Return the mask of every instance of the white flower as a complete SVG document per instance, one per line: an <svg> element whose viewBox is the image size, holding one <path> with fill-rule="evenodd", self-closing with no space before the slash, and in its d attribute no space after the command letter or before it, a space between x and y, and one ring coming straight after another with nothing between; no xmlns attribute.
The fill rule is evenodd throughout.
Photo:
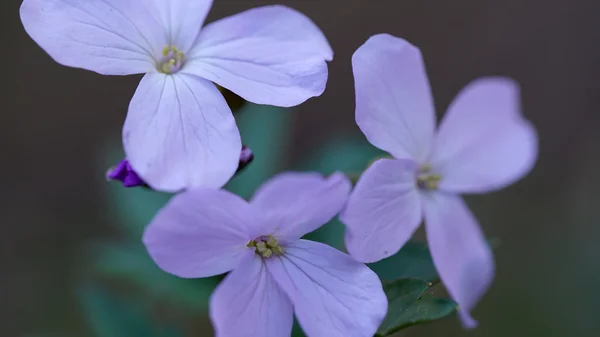
<svg viewBox="0 0 600 337"><path fill-rule="evenodd" d="M123 140L126 156L136 173L155 190L174 191L189 187L222 187L236 171L242 145L234 117L214 82L255 103L289 107L323 93L327 79L327 61L332 59L333 53L321 31L304 15L287 7L271 6L255 8L201 27L213 0L24 0L20 12L25 31L55 60L62 65L90 70L105 75L125 75L146 73L132 98L123 130Z"/></svg>

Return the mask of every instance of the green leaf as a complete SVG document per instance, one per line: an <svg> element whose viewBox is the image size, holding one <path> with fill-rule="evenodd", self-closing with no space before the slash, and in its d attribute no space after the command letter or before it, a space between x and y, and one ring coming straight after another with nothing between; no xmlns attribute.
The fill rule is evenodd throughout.
<svg viewBox="0 0 600 337"><path fill-rule="evenodd" d="M293 324L291 337L306 337L296 318L294 316L294 322Z"/></svg>
<svg viewBox="0 0 600 337"><path fill-rule="evenodd" d="M388 312L376 335L381 337L391 335L409 326L439 319L447 316L456 310L456 303L448 299L433 298L429 296L423 296L432 284L428 282L413 278L404 278L391 282L384 283L384 290L388 299Z"/></svg>
<svg viewBox="0 0 600 337"><path fill-rule="evenodd" d="M287 159L286 150L289 144L291 134L290 130L293 114L286 109L270 106L251 104L247 104L235 115L242 138L242 143L250 147L254 154L254 160L246 169L236 176L227 184L226 189L244 198L249 198L260 185L283 168Z"/></svg>
<svg viewBox="0 0 600 337"><path fill-rule="evenodd" d="M150 317L143 307L136 305L132 302L124 298L118 296L106 289L98 285L92 284L88 284L78 290L78 299L82 308L83 314L90 329L96 337L130 337L134 336L155 337L182 337L181 333L172 327L165 324L160 324Z"/></svg>
<svg viewBox="0 0 600 337"><path fill-rule="evenodd" d="M298 169L304 171L316 171L327 175L337 171L345 172L349 176L357 176L375 159L384 155L385 153L369 144L362 136L355 136L347 135L333 140L321 148L311 156L298 164ZM339 249L343 249L344 245L344 225L336 218L317 230L307 235L306 239L327 243L327 244Z"/></svg>
<svg viewBox="0 0 600 337"><path fill-rule="evenodd" d="M149 256L141 243L132 244L107 244L97 247L97 254L92 263L95 272L101 276L126 282L143 292L143 296L148 296L158 301L166 301L190 311L202 313L208 309L209 298L219 281L218 277L198 279L183 279L169 274L159 269Z"/></svg>
<svg viewBox="0 0 600 337"><path fill-rule="evenodd" d="M450 299L444 298L434 298L426 295L411 305L402 315L398 317L398 322L402 321L404 323L396 327L397 331L413 325L425 323L444 318L454 313L457 309L457 303Z"/></svg>
<svg viewBox="0 0 600 337"><path fill-rule="evenodd" d="M436 284L440 282L439 277L427 245L425 242L408 241L398 253L388 258L375 263L369 264L370 268L377 273L382 280L394 280L399 278L412 277L424 280ZM488 242L492 250L496 250L500 245L500 240L497 238L489 238Z"/></svg>
<svg viewBox="0 0 600 337"><path fill-rule="evenodd" d="M369 265L370 268L377 273L382 280L393 280L408 277L413 277L434 283L438 283L438 275L428 248L425 243L413 241L408 241L398 253L390 257L375 263Z"/></svg>
<svg viewBox="0 0 600 337"><path fill-rule="evenodd" d="M428 283L422 280L411 278L403 278L392 282L384 283L384 290L388 299L388 311L385 318L378 331L381 334L385 336L388 331L392 331L395 327L404 322L401 318L407 309L421 297L428 290Z"/></svg>

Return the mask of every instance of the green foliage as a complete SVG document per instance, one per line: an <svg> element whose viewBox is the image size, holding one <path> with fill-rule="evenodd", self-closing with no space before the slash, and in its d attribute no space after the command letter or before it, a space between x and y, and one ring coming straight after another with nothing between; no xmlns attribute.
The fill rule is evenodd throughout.
<svg viewBox="0 0 600 337"><path fill-rule="evenodd" d="M296 318L294 318L294 322L292 330L292 334L291 337L304 337L306 336L300 326Z"/></svg>
<svg viewBox="0 0 600 337"><path fill-rule="evenodd" d="M78 291L78 298L81 304L82 312L91 331L95 337L130 337L134 336L155 337L182 337L183 335L174 327L157 323L142 307L120 295L115 294L104 288L98 285L92 284L86 284Z"/></svg>
<svg viewBox="0 0 600 337"><path fill-rule="evenodd" d="M424 280L436 284L439 280L438 275L428 248L425 243L413 241L408 241L398 253L388 258L369 265L373 271L377 273L382 280L394 280L400 278L412 277Z"/></svg>
<svg viewBox="0 0 600 337"><path fill-rule="evenodd" d="M386 316L376 335L377 337L389 336L405 328L413 325L427 322L443 318L455 312L457 307L456 303L449 299L434 298L426 294L427 291L431 285L429 282L414 278L402 278L395 281L384 283L384 290L388 299L388 311Z"/></svg>
<svg viewBox="0 0 600 337"><path fill-rule="evenodd" d="M183 311L195 313L202 313L207 310L210 296L219 281L217 277L198 279L183 279L169 274L159 269L149 257L141 243L108 243L97 247L98 253L92 263L93 270L101 277L123 282L133 287L141 296L145 296L152 300L164 303L169 303Z"/></svg>
<svg viewBox="0 0 600 337"><path fill-rule="evenodd" d="M251 104L246 104L236 115L236 119L242 138L243 144L250 147L254 154L254 160L246 169L236 176L227 184L226 189L244 198L248 199L258 187L272 176L282 170L286 161L286 150L290 143L292 114L284 109L276 107Z"/></svg>
<svg viewBox="0 0 600 337"><path fill-rule="evenodd" d="M170 198L170 194L162 193L143 188L124 188L118 181L107 184L107 198L109 206L117 217L119 228L126 236L125 241L113 242L99 242L93 244L92 259L89 264L92 273L102 278L122 282L135 288L138 292L155 301L170 302L193 312L203 312L207 310L209 297L218 282L217 278L210 278L194 280L185 280L166 273L158 268L148 255L145 248L141 242L141 238L145 227ZM105 167L113 165L123 158L122 150L113 150L120 147L110 147L105 156L106 160Z"/></svg>
<svg viewBox="0 0 600 337"><path fill-rule="evenodd" d="M311 156L299 163L298 170L315 171L328 175L337 171L346 173L350 178L354 178L367 168L370 162L379 157L386 155L382 151L373 147L362 137L355 137L348 136L335 139L322 147ZM336 218L325 225L313 232L307 235L306 239L325 243L339 249L344 249L344 234L345 226Z"/></svg>
<svg viewBox="0 0 600 337"><path fill-rule="evenodd" d="M408 241L398 253L388 258L375 263L369 264L370 268L377 273L382 280L393 280L401 278L411 277L421 279L436 284L440 282L439 277L431 256L430 252L426 243L414 241ZM500 245L500 240L496 238L492 238L487 241L493 250L497 249Z"/></svg>
<svg viewBox="0 0 600 337"><path fill-rule="evenodd" d="M317 171L327 175L337 171L348 173L350 175L357 175L364 171L373 160L386 155L385 153L369 144L364 137L351 136L347 135L333 140L329 143L322 146L310 156L299 163L298 169L302 170Z"/></svg>
<svg viewBox="0 0 600 337"><path fill-rule="evenodd" d="M157 192L146 188L124 188L120 182L109 182L107 184L106 197L108 201L108 205L114 214L118 216L119 229L132 240L139 241L145 227L152 219L158 210L164 206L171 196L170 194ZM123 159L124 155L119 145L114 145L107 148L101 167L108 167L116 164Z"/></svg>

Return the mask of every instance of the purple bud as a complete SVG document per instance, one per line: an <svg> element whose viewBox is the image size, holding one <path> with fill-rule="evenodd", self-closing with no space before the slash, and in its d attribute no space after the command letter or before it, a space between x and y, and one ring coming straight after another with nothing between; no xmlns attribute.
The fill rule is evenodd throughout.
<svg viewBox="0 0 600 337"><path fill-rule="evenodd" d="M239 164L238 167L237 172L239 172L249 165L253 160L254 159L254 155L252 151L249 147L245 146L243 146L241 152L239 160Z"/></svg>
<svg viewBox="0 0 600 337"><path fill-rule="evenodd" d="M117 180L122 182L124 187L131 187L144 186L146 187L147 185L138 175L133 169L127 159L122 159L118 164L118 165L108 170L106 177L109 180Z"/></svg>

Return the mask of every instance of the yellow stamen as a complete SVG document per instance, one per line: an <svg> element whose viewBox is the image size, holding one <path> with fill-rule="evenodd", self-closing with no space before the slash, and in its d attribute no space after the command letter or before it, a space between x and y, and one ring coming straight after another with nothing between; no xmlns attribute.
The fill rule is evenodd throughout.
<svg viewBox="0 0 600 337"><path fill-rule="evenodd" d="M180 70L183 65L184 59L184 53L175 46L168 45L163 48L162 53L162 58L158 61L157 68L160 72L167 74L175 73Z"/></svg>
<svg viewBox="0 0 600 337"><path fill-rule="evenodd" d="M264 258L270 258L273 254L277 256L283 254L284 250L282 246L280 246L277 240L273 236L269 235L267 236L263 236L249 242L246 246L250 248L255 248L255 253Z"/></svg>
<svg viewBox="0 0 600 337"><path fill-rule="evenodd" d="M422 189L433 190L437 190L442 179L442 176L438 174L432 173L430 166L426 164L421 167L417 176L417 186Z"/></svg>

